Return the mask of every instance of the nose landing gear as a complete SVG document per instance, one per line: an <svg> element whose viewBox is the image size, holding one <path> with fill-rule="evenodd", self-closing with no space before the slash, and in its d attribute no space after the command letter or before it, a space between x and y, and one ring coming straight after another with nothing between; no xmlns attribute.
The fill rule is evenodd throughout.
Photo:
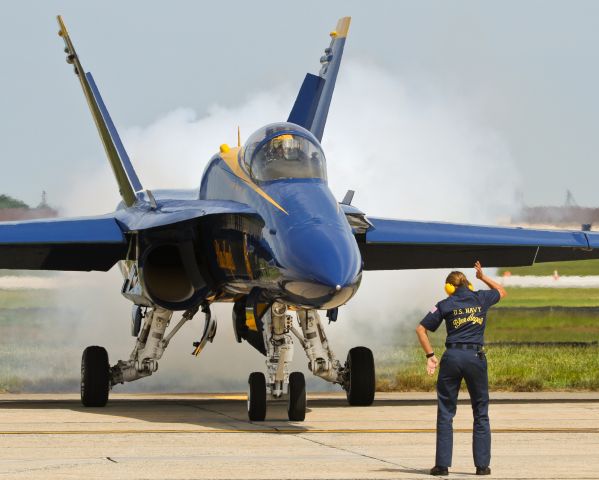
<svg viewBox="0 0 599 480"><path fill-rule="evenodd" d="M279 400L287 399L288 407L288 418L292 421L304 421L306 409L306 395L305 380L303 374L299 372L289 373L289 366L293 357L293 339L291 333L294 329L291 315L286 315L287 306L275 302L261 318L262 332L266 356L267 374L259 372L253 372L249 377L248 410L248 416L251 421L264 421L266 414L266 399Z"/></svg>
<svg viewBox="0 0 599 480"><path fill-rule="evenodd" d="M306 412L306 387L304 375L300 372L292 372L289 377L288 412L288 417L290 421L304 421Z"/></svg>
<svg viewBox="0 0 599 480"><path fill-rule="evenodd" d="M292 421L304 421L306 411L306 390L304 374L297 372L289 373L289 368L293 355L293 339L291 333L296 337L305 351L309 361L308 365L313 374L329 382L341 385L346 391L348 403L353 406L367 406L373 404L375 392L375 367L372 351L365 347L355 347L350 350L344 366L338 361L329 345L320 317L315 310L299 310L296 315L301 331L294 327L292 317L286 314L287 306L279 303L274 303L260 318L260 322L266 356L267 375L257 372L252 373L249 378L248 416L251 421L261 421L265 420L267 399L287 399L288 418Z"/></svg>
<svg viewBox="0 0 599 480"><path fill-rule="evenodd" d="M250 374L248 381L249 387L247 405L248 415L249 421L264 421L266 416L267 400L266 376L261 372L254 372ZM306 407L307 403L305 377L302 372L292 372L289 376L288 392L287 397L287 410L289 421L304 421L306 412Z"/></svg>

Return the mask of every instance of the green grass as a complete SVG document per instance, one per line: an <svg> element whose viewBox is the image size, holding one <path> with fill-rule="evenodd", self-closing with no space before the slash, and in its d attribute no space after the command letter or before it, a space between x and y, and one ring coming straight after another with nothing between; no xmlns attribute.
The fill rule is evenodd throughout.
<svg viewBox="0 0 599 480"><path fill-rule="evenodd" d="M501 304L489 311L485 338L487 342L588 342L599 341L599 314L587 309L576 309L580 306L599 306L599 293L592 289L511 288ZM509 346L489 346L487 350L490 389L495 390L526 391L551 390L586 390L599 391L599 347ZM416 339L412 328L393 338L402 338L402 344L376 351L377 371L377 388L382 391L431 391L435 389L436 375L430 378L425 372L425 360L421 349L416 344ZM441 356L444 350L445 330L444 324L437 332L429 334L435 350ZM564 306L572 308L538 308L546 306Z"/></svg>
<svg viewBox="0 0 599 480"><path fill-rule="evenodd" d="M586 342L599 340L599 315L591 312L574 310L527 310L523 309L517 310L496 308L490 310L485 334L487 342L500 342L513 341L524 342L528 341L535 342L558 342L562 341L575 342Z"/></svg>
<svg viewBox="0 0 599 480"><path fill-rule="evenodd" d="M40 328L45 323L55 321L58 314L54 290L0 290L0 391L16 392L25 390L38 391L57 389L67 385L72 391L76 386L76 370L74 375L72 366L64 363L66 349L73 348L68 342L69 331L65 329L69 322L63 322L60 328L54 329ZM68 310L60 312L68 315ZM36 367L43 364L41 369Z"/></svg>
<svg viewBox="0 0 599 480"><path fill-rule="evenodd" d="M74 390L78 383L71 365L66 365L65 353L77 357L76 346L68 343L68 321L77 324L78 319L69 317L69 311L59 311L67 316L66 323L54 332L57 338L47 339L48 331L38 329L40 323L50 321L57 315L53 292L41 290L27 291L0 291L0 391L44 390L46 384L48 389L66 388ZM599 289L510 288L508 297L489 312L486 342L546 342L565 341L586 342L599 340L599 315L592 310L575 308L579 306L599 306ZM539 390L599 390L599 348L500 346L492 346L487 348L488 354L490 387L494 390L534 391ZM385 338L388 346L375 349L377 368L377 386L379 390L434 391L436 378L426 376L424 357L414 334L415 324L398 321L397 329L377 333L378 338ZM431 338L437 353L442 354L446 328L442 326ZM45 377L36 377L36 365L45 365ZM543 306L565 306L573 308L542 309Z"/></svg>
<svg viewBox="0 0 599 480"><path fill-rule="evenodd" d="M599 259L593 259L587 260L564 262L552 262L536 264L532 266L520 267L507 267L498 269L498 275L503 275L503 272L509 271L514 275L523 275L546 276L551 276L556 269L560 275L577 276L599 275Z"/></svg>
<svg viewBox="0 0 599 480"><path fill-rule="evenodd" d="M582 348L566 347L520 347L495 346L487 348L490 390L527 391L556 390L599 390L599 347ZM421 350L414 347L399 353L395 351L387 352L377 358L377 390L382 391L431 391L435 389L436 375L430 378L425 372L425 361ZM442 348L436 350L442 353Z"/></svg>
<svg viewBox="0 0 599 480"><path fill-rule="evenodd" d="M498 306L503 307L540 307L549 306L578 307L599 306L599 289L589 288L549 288L545 287L531 288L525 288L513 287L507 289L508 295L502 300Z"/></svg>

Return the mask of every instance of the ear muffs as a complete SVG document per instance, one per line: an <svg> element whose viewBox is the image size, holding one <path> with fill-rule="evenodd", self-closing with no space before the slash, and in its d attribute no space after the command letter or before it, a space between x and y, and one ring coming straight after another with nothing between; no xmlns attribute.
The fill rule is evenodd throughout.
<svg viewBox="0 0 599 480"><path fill-rule="evenodd" d="M453 285L449 283L446 283L444 288L446 293L450 296L454 294L456 290L456 287ZM471 291L474 291L474 288L472 284L470 283L469 282L468 287Z"/></svg>

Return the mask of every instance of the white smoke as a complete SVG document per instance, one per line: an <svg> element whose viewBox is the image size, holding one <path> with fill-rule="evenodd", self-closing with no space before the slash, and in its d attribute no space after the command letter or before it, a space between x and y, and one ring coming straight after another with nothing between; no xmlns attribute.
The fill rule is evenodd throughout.
<svg viewBox="0 0 599 480"><path fill-rule="evenodd" d="M349 61L342 68L325 133L323 146L327 155L329 183L336 197L341 199L347 189L356 190L354 204L371 216L448 221L495 223L498 217L512 213L512 193L518 186L517 173L507 147L497 132L481 124L476 103L437 85L412 85L380 68ZM206 163L222 143L235 144L237 126L241 126L242 140L263 124L286 119L296 93L295 88L285 87L273 93L252 94L242 105L234 107L214 106L202 116L189 109L174 109L148 126L124 129L124 142L145 188L193 188L198 186ZM365 272L360 292L339 314L339 321L328 329L329 339L340 356L357 342L372 346L384 343L399 325L412 325L440 298L445 271L412 271L408 272ZM216 339L198 359L191 359L191 340L201 332L198 321L184 327L168 349L156 376L122 387L118 390L166 388L180 390L215 389L240 389L251 369L263 369L263 358L246 344L238 345L233 340L229 305L214 309L221 321ZM134 339L128 335L130 306L119 294L120 279L114 270L108 274L92 274L94 288L63 290L58 299L79 321L68 324L70 345L105 344L113 361L128 357ZM99 214L112 210L119 200L112 173L104 161L98 161L98 172L74 172L70 184L76 187L59 199L69 215ZM302 351L296 346L296 367L303 369L306 361ZM79 355L61 361L77 372ZM68 274L76 277L88 274Z"/></svg>

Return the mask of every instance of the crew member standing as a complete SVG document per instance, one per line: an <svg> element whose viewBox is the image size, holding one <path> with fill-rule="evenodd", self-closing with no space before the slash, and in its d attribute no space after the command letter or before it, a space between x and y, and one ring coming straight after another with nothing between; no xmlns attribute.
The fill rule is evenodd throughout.
<svg viewBox="0 0 599 480"><path fill-rule="evenodd" d="M485 283L490 289L475 291L463 272L453 271L447 276L445 289L449 297L437 303L416 328L417 336L427 356L427 373L432 376L437 368L438 362L428 337L428 331L436 331L444 319L447 331L446 350L441 360L437 386L438 407L437 416L436 458L435 465L430 471L431 475L448 475L448 469L451 465L453 444L453 418L456 412L458 394L462 380L465 380L470 395L474 418L473 431L473 454L477 475L490 475L490 467L491 434L488 413L489 398L488 387L487 362L483 349L487 310L506 295L504 288L483 273L481 264L478 260L475 265L476 277Z"/></svg>

